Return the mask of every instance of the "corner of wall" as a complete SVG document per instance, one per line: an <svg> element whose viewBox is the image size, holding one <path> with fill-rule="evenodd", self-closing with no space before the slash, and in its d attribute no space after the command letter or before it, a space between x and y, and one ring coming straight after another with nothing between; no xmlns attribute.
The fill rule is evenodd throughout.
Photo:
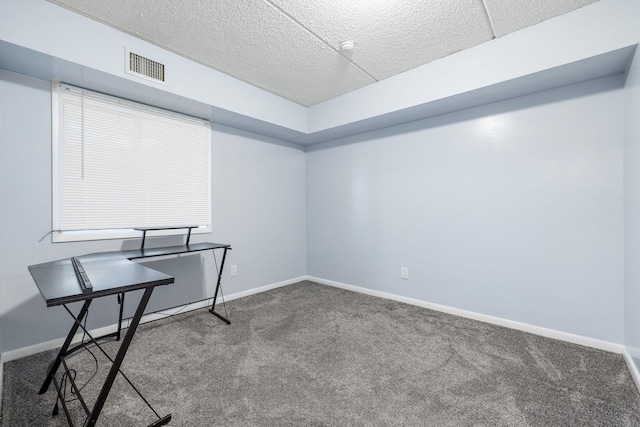
<svg viewBox="0 0 640 427"><path fill-rule="evenodd" d="M624 185L624 288L624 332L625 358L640 390L640 314L637 301L640 296L640 268L637 264L637 258L640 254L640 220L637 219L640 212L640 123L639 119L640 115L640 54L637 49L628 67L625 77L624 96L624 160L623 167Z"/></svg>
<svg viewBox="0 0 640 427"><path fill-rule="evenodd" d="M3 397L2 399L3 393L3 387L4 367L4 359L2 353L0 353L0 422L2 419L2 405Z"/></svg>
<svg viewBox="0 0 640 427"><path fill-rule="evenodd" d="M637 367L636 360L640 360L637 357L635 358L631 355L634 354L638 355L638 349L631 349L627 347L624 347L623 354L626 363L630 373L635 383L638 390L640 391L640 372Z"/></svg>

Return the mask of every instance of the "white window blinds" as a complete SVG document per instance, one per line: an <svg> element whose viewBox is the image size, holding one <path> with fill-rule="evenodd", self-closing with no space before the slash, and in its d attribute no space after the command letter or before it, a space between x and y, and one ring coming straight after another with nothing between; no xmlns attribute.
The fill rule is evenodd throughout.
<svg viewBox="0 0 640 427"><path fill-rule="evenodd" d="M208 122L65 85L57 85L57 108L54 95L54 108L57 112L57 133L54 129L54 226L54 240L78 240L60 236L95 230L109 231L111 237L124 237L122 233L114 235L114 230L130 231L137 227L162 227L196 225L209 229L210 221L210 128Z"/></svg>

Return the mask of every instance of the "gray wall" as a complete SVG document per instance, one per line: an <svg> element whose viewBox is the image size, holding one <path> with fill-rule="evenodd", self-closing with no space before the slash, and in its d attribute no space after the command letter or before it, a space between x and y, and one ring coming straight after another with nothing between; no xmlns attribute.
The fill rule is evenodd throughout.
<svg viewBox="0 0 640 427"><path fill-rule="evenodd" d="M49 236L45 236L51 228L51 83L22 75L0 70L0 246L0 353L65 336L71 320L61 307L47 309L27 270L28 265L85 253L114 250L136 246L135 242L118 240L52 244ZM224 290L227 295L299 277L306 273L305 184L305 154L302 150L252 134L214 125L212 133L212 186L213 234L193 236L192 241L217 241L231 244L233 248L226 262L238 265L239 276L232 278L225 274ZM153 267L176 276L176 284L157 289L148 308L154 310L178 305L208 297L213 294L214 277L211 253L148 263ZM92 306L89 324L92 328L114 324L117 318L116 303L107 299ZM126 314L131 315L136 302L134 297L127 299ZM151 243L173 243L177 239L165 239Z"/></svg>
<svg viewBox="0 0 640 427"><path fill-rule="evenodd" d="M307 247L309 275L612 342L623 343L623 179L622 175L623 107L622 75L618 75L433 118L314 147L307 153ZM409 266L409 280L400 280L400 266Z"/></svg>
<svg viewBox="0 0 640 427"><path fill-rule="evenodd" d="M624 182L625 230L625 342L628 351L635 361L636 365L640 370L640 55L637 51L634 60L628 73L625 88L625 109Z"/></svg>

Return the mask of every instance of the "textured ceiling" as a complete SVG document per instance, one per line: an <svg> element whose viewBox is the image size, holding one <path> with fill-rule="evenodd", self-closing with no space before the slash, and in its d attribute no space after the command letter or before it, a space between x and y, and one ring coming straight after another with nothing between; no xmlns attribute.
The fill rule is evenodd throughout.
<svg viewBox="0 0 640 427"><path fill-rule="evenodd" d="M305 106L310 106L446 56L593 3L598 0L266 0L48 0L54 3L123 31ZM340 44L347 40L355 42L355 49L349 53L340 53Z"/></svg>

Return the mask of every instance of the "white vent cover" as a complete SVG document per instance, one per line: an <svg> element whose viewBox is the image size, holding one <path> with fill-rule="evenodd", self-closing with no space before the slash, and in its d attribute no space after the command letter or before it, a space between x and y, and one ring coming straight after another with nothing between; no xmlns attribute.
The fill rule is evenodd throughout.
<svg viewBox="0 0 640 427"><path fill-rule="evenodd" d="M127 50L127 65L126 72L138 76L160 83L165 83L165 65Z"/></svg>

